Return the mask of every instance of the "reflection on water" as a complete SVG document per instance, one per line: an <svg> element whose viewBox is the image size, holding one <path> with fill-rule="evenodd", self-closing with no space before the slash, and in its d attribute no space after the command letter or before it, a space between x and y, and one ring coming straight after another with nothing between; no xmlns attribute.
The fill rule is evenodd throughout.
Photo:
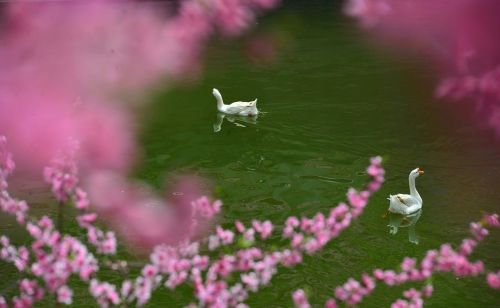
<svg viewBox="0 0 500 308"><path fill-rule="evenodd" d="M419 219L422 213L422 209L412 214L406 215L402 215L393 213L389 213L389 223L388 225L390 234L394 235L398 232L399 228L404 228L408 227L408 241L414 244L418 244L419 242L418 236L415 229L415 226Z"/></svg>
<svg viewBox="0 0 500 308"><path fill-rule="evenodd" d="M241 122L249 124L256 124L258 116L254 116L250 117L244 116L230 115L222 113L218 112L220 113L217 113L217 119L215 123L213 124L213 128L214 132L218 132L222 129L222 125L224 121L224 118L231 123L239 127L245 127L247 126L241 123Z"/></svg>

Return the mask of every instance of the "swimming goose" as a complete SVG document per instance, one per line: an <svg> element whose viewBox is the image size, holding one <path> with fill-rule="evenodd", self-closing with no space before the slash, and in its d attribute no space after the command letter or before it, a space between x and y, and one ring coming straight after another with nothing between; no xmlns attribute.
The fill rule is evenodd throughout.
<svg viewBox="0 0 500 308"><path fill-rule="evenodd" d="M409 177L409 182L410 194L402 194L390 195L388 199L390 203L388 211L395 213L404 215L408 215L416 212L422 208L423 201L421 197L417 191L415 185L415 180L419 175L424 174L424 171L419 168L416 168L410 172Z"/></svg>
<svg viewBox="0 0 500 308"><path fill-rule="evenodd" d="M214 88L212 92L217 101L217 108L220 112L233 115L246 116L256 116L259 112L256 105L257 103L257 98L253 101L249 102L242 102L240 101L232 103L228 105L224 104L222 97L219 91Z"/></svg>

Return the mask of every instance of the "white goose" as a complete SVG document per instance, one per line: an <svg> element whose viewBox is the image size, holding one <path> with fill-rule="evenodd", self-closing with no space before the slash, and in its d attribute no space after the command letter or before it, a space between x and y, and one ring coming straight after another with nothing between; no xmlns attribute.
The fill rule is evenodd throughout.
<svg viewBox="0 0 500 308"><path fill-rule="evenodd" d="M259 112L256 105L257 103L257 98L253 101L249 102L242 102L240 101L232 103L228 105L224 104L222 97L219 91L214 88L212 92L217 101L217 108L220 112L233 115L246 116L256 116Z"/></svg>
<svg viewBox="0 0 500 308"><path fill-rule="evenodd" d="M409 177L409 182L410 194L404 194L390 195L388 199L390 203L388 211L391 212L404 215L408 215L416 212L422 208L423 201L421 197L417 191L415 185L415 180L419 175L424 174L424 171L419 168L416 168L410 172Z"/></svg>

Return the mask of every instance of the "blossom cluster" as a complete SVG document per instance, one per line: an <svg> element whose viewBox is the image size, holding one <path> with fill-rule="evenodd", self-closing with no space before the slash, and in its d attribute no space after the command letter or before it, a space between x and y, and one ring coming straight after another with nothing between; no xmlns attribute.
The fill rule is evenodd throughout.
<svg viewBox="0 0 500 308"><path fill-rule="evenodd" d="M331 209L328 215L319 212L311 218L293 216L286 219L282 228L276 228L271 221L253 220L248 227L240 221L235 221L233 230L217 225L213 233L196 241L188 237L176 245L157 244L150 256L150 262L142 266L139 276L133 278L128 276L118 285L99 280L95 274L104 266L130 273L127 261L116 259L116 248L106 251L100 250L92 236L87 236L87 242L96 247L98 253L107 253L117 261L105 263L88 250L83 242L70 235L65 235L54 229L54 224L51 219L45 216L37 220L22 221L33 240L30 248L13 246L5 235L0 239L2 260L13 263L20 272L42 280L24 279L20 281L20 294L10 299L15 307L28 307L44 297L47 292L55 294L58 302L64 304L72 304L73 291L67 283L72 275L89 284L89 292L101 307L135 304L141 307L152 298L153 292L162 286L172 290L182 284L192 285L197 303L191 304L212 307L243 306L249 295L269 283L281 266L290 267L302 262L304 253L312 255L347 228L355 218L361 214L371 195L379 189L384 179L384 170L381 165L381 157L374 157L366 171L372 180L362 190L348 189L346 196L348 202L342 202ZM486 215L480 222L470 224L472 237L464 240L456 252L449 244L442 245L439 251L430 250L418 266L416 259L405 258L401 264L401 271L375 269L372 275L363 274L360 282L352 278L335 289L335 297L326 301L326 307L336 307L338 300L353 305L358 303L375 289L377 281L389 285L396 285L411 281L422 281L432 276L434 272L452 272L458 276L474 276L483 273L484 267L482 261L472 262L467 259L478 243L488 235L487 227L499 227L498 215ZM211 203L207 197L201 197L190 203L188 210L195 229L198 218L210 220L222 209L220 201ZM424 298L432 294L432 285L426 285L419 291L411 289L404 292L405 299L397 299L393 307L420 307ZM72 190L53 190L55 198L61 202L60 196L73 201L75 207L86 195L79 186L77 173L72 175L76 180ZM83 229L93 230L98 214L90 212L88 206L83 206L77 220ZM0 156L4 158L0 163L0 174L11 174L13 165L12 156L5 152L5 139L1 139ZM276 230L280 230L284 245L281 249L266 249L266 242ZM298 290L292 295L296 306L304 308L310 307L304 291ZM498 288L498 273L488 273L487 281L493 287ZM66 164L52 165L52 174L59 174L64 178L68 169L57 168ZM60 177L48 177L58 184ZM2 191L3 196L8 196L7 191ZM6 305L5 298L0 299Z"/></svg>
<svg viewBox="0 0 500 308"><path fill-rule="evenodd" d="M121 288L126 301L130 303L134 301L141 306L151 298L152 292L163 285L171 290L184 283L194 286L194 295L198 301L197 305L212 307L222 307L243 305L250 293L256 292L262 287L268 285L272 278L279 271L279 266L290 267L302 262L304 253L311 254L315 253L349 226L352 220L360 215L369 198L380 186L384 179L384 170L381 165L381 157L374 157L366 172L372 180L359 192L352 188L347 191L348 204L343 202L333 208L327 216L320 212L311 218L303 217L289 217L281 228L276 228L271 221L253 220L249 226L245 226L241 221L235 221L233 229L225 229L219 225L215 227L215 232L198 241L191 242L187 241L178 246L158 245L150 256L150 263L142 267L142 274L133 281L129 280L124 281ZM282 229L281 237L285 243L282 249L267 251L265 242L273 236L273 231ZM212 254L222 248L233 249L233 253ZM231 277L237 281L230 284L227 280ZM207 254L202 253L206 248Z"/></svg>
<svg viewBox="0 0 500 308"><path fill-rule="evenodd" d="M37 280L24 279L19 282L20 290L20 296L12 298L14 307L30 307L34 302L43 299L46 290L57 295L60 302L68 304L72 302L72 290L66 285L72 273L78 275L81 280L86 281L99 269L97 260L84 244L73 236L61 234L55 227L53 222L47 215L39 219L27 218L28 204L24 201L15 199L10 196L7 190L8 185L4 185L0 192L3 212L16 216L18 223L24 227L33 240L29 248L23 246L15 247L6 236L1 236L0 241L1 248L0 253L0 258L5 261L11 263L21 272L41 279L44 284L40 286ZM7 176L13 172L14 166L11 155L6 148L6 138L2 136L0 140L0 173L3 182L7 183ZM56 199L66 198L71 192L65 190L53 189ZM60 177L53 177L54 181L58 186ZM24 206L7 206L13 204L21 204Z"/></svg>
<svg viewBox="0 0 500 308"><path fill-rule="evenodd" d="M16 307L29 307L43 298L46 292L56 294L58 303L71 304L73 291L68 285L70 277L74 275L82 281L89 283L89 292L101 306L117 305L128 296L128 292L132 290L138 294L136 298L139 305L149 301L150 292L146 283L137 283L133 289L130 280L124 281L121 294L117 293L116 286L107 282L98 282L96 275L100 268L98 259L87 247L84 242L70 235L66 235L55 229L54 222L47 215L38 219L26 217L29 208L26 202L11 198L7 190L7 177L15 170L12 155L6 150L6 137L0 137L0 175L5 184L0 192L3 211L17 217L18 223L25 228L33 240L29 249L24 246L15 247L6 236L0 236L0 259L14 265L18 271L43 281L43 286L35 280L20 280L20 295L12 298L12 304ZM60 206L64 206L64 202L71 201L80 212L76 219L80 227L87 231L86 241L96 248L97 253L109 255L115 258L117 241L114 232L102 230L94 225L98 217L97 213L89 211L89 201L86 193L79 185L78 175L72 155L60 157L45 169L46 179L51 186L55 199L60 202ZM190 203L190 212L191 230L198 226L202 218L206 222L212 219L221 209L221 201L212 202L206 197L202 197ZM196 242L187 247L181 245L175 249L185 254L191 254L198 249ZM104 262L103 265L111 264L112 270L117 263L122 269L127 267L127 262L118 260L114 262ZM151 271L146 268L142 271L144 277L152 278ZM21 204L24 206L3 206L3 204ZM155 250L152 255L153 261L159 253ZM6 305L5 299L0 297L2 305ZM167 259L172 260L171 255Z"/></svg>
<svg viewBox="0 0 500 308"><path fill-rule="evenodd" d="M207 198L196 199L202 194L193 181L182 181L177 191L182 196L163 200L142 194L142 187L128 182L127 174L137 151L130 102L121 100L126 97L117 93L138 93L164 77L179 79L198 71L201 51L211 35L217 33L234 36L253 26L256 16L278 5L280 0L187 0L179 2L178 11L168 8L167 14L160 14L156 5L137 1L114 1L76 2L71 4L10 2L2 6L2 28L0 40L0 131L9 137L9 147L19 164L18 169L23 175L39 177L42 167L45 181L49 183L60 209L71 202L78 211L76 220L87 236L83 240L56 230L51 219L45 216L39 219L28 216L28 203L9 196L7 178L14 169L13 155L5 149L5 138L0 136L0 210L14 216L21 227L26 228L33 240L32 247L17 247L5 236L1 236L1 259L14 265L23 274L39 279L36 286L26 282L20 284L20 297L12 298L12 304L17 307L30 306L44 294L35 290L41 289L57 295L58 302L68 304L72 303L72 289L66 284L71 275L90 283L90 292L102 306L118 304L124 295L117 295L115 285L96 280L95 274L105 263L126 267L126 261L116 260L117 240L114 231L106 231L97 226L99 219L106 221L119 232L129 245L149 249L163 242L174 244L200 234L208 228L208 223L220 210L221 202L209 202ZM108 191L96 184L101 174L112 175L111 182L101 182ZM112 260L99 265L102 253ZM0 296L0 305L5 305L5 299ZM127 293L127 283L121 293Z"/></svg>
<svg viewBox="0 0 500 308"><path fill-rule="evenodd" d="M454 250L450 244L442 244L439 250L429 250L419 264L415 258L405 257L400 265L400 271L390 270L374 269L372 275L364 273L360 281L350 277L347 282L340 286L336 287L334 292L335 298L330 298L324 306L329 307L337 307L337 302L344 302L350 305L356 305L373 292L379 282L389 286L399 285L409 282L417 282L422 281L426 283L419 292L413 288L403 292L405 299L398 299L392 304L392 308L423 307L423 298L432 296L433 286L427 282L437 272L449 272L458 277L464 277L477 276L484 273L484 265L482 261L470 261L469 257L479 242L483 240L489 233L487 228L500 228L499 218L497 214L486 214L480 222L471 223L470 233L473 237L464 239L457 250ZM310 304L302 290L296 290L292 296L296 307L306 308ZM500 288L498 273L488 273L487 282L493 288Z"/></svg>
<svg viewBox="0 0 500 308"><path fill-rule="evenodd" d="M216 203L213 209L203 200L190 204L193 200L201 195L200 189L191 182L192 186L181 189L184 196L172 202L138 192L146 185L130 183L127 175L137 152L135 144L131 102L118 93L138 93L160 80L180 79L199 70L200 55L209 38L216 33L231 35L239 34L250 28L258 15L277 6L278 0L186 0L180 2L177 10L165 6L166 14L159 14L158 5L136 1L106 1L78 2L73 4L12 2L5 4L2 11L2 31L0 35L0 102L0 131L9 137L9 147L19 163L18 172L37 180L43 167L44 180L49 183L58 203L73 203L79 212L77 219L80 226L86 230L87 240L97 249L97 253L112 255L116 250L115 232L102 230L95 225L99 216L125 237L132 246L150 249L168 237L170 244L205 230L207 223L221 205ZM0 205L2 210L16 215L19 222L24 222L27 204L9 197L5 178L14 167L11 153L4 153L11 156L0 158L5 164L0 175ZM95 214L89 210L90 198L107 194L96 182L103 179L102 173L108 175L104 186L117 193L93 200ZM125 225L132 233L119 229ZM48 71L55 78L47 78ZM32 155L33 149L37 150L37 155Z"/></svg>
<svg viewBox="0 0 500 308"><path fill-rule="evenodd" d="M44 179L51 187L52 193L61 206L65 203L72 202L79 213L76 218L79 226L87 231L87 239L89 243L96 247L98 253L107 254L115 254L117 243L115 233L111 231L104 231L94 225L97 220L97 214L89 211L89 206L90 202L87 194L80 185L79 181L77 161L76 156L79 149L79 144L76 140L72 140L62 149L63 151L52 160L49 166L45 167L44 172Z"/></svg>
<svg viewBox="0 0 500 308"><path fill-rule="evenodd" d="M350 188L347 194L348 203L341 203L332 209L328 216L318 212L313 218L303 218L289 217L285 222L281 236L288 244L280 251L266 251L264 241L270 238L276 229L270 221L252 221L251 226L245 226L241 221L235 221L235 231L216 226L214 234L197 241L187 238L180 244L174 246L158 245L150 256L150 262L143 267L138 278L123 280L121 288L109 283L97 280L95 274L99 269L99 259L94 256L81 241L71 236L62 234L55 229L52 220L45 216L38 220L29 220L25 226L34 241L30 249L12 247L6 237L1 241L7 252L5 259L18 264L20 271L26 270L28 274L41 278L44 283L43 290L57 294L58 302L68 304L72 302L72 290L67 284L69 277L73 274L89 284L89 291L101 306L115 305L124 302L142 305L149 301L153 291L162 285L172 289L183 283L193 284L195 296L201 304L215 307L241 305L251 292L255 292L262 286L266 286L277 272L280 265L289 267L302 262L302 253L313 254L343 230L348 227L353 218L357 217L366 205L369 197L379 188L383 178L384 171L381 165L381 160L378 156L372 160L367 172L372 179L365 190L357 191ZM88 201L79 184L76 168L66 168L71 162L62 163L59 161L50 167L50 174L47 178L52 187L55 198L60 201L71 200L81 212L76 218L82 228L89 230L87 241L97 247L97 252L104 253L91 234L98 214L89 212ZM210 220L220 211L221 202L211 203L205 196L192 202L189 208L190 218L195 223L199 217ZM231 247L236 250L231 254L201 254L203 246L210 252L220 247ZM239 281L230 286L226 279L239 273ZM72 178L71 185L60 185L60 178ZM2 143L2 157L11 159ZM27 254L32 254L36 258L30 265ZM12 162L5 160L0 166L12 166ZM127 263L119 260L115 263L127 268ZM2 168L2 174L7 174L13 170ZM107 252L112 256L116 252L114 248ZM255 246L261 240L263 248ZM26 302L27 307L34 303ZM114 198L114 202L123 200ZM64 190L56 189L65 186Z"/></svg>
<svg viewBox="0 0 500 308"><path fill-rule="evenodd" d="M133 245L151 249L168 235L170 244L179 240L180 235L198 233L206 228L203 217L211 214L201 207L195 216L198 225L191 230L185 230L184 226L194 226L191 222L185 223L195 208L189 204L202 193L194 181L180 192L186 196L177 202L169 202L155 196L142 194L143 184L130 183L127 175L137 152L134 139L133 103L117 93L137 94L161 80L180 79L199 70L201 53L209 38L216 33L234 36L252 27L258 15L277 6L280 0L181 0L177 8L161 5L167 14L159 14L158 3L154 4L135 1L99 1L70 5L9 2L3 10L0 46L0 81L0 131L9 137L10 147L23 174L38 176L43 167L45 181L50 183L56 198L60 203L73 202L81 214L78 223L87 230L88 237L101 253L111 254L116 247L114 234L100 230L92 223L97 217L88 211L89 196L102 196L100 184L116 192L125 192L92 200L97 212L119 232L130 235L119 227L125 225L139 236L126 239ZM18 207L26 209L25 204L2 202L3 209L20 214L19 219L24 219ZM64 78L47 78L47 71L53 76L64 76ZM37 149L37 155L31 155L33 147ZM92 191L82 187L87 182ZM17 120L13 120L12 114L17 114ZM121 210L113 212L118 205ZM151 208L151 204L162 205Z"/></svg>

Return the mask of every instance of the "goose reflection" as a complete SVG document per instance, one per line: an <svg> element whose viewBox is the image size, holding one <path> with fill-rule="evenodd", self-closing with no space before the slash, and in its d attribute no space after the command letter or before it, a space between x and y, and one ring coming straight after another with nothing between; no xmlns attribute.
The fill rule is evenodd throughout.
<svg viewBox="0 0 500 308"><path fill-rule="evenodd" d="M240 127L245 127L247 126L243 123L250 124L256 124L257 122L258 115L253 116L251 117L232 115L230 115L222 113L217 113L217 119L215 123L213 124L213 128L214 132L218 132L222 129L222 125L224 121L225 117L228 122Z"/></svg>
<svg viewBox="0 0 500 308"><path fill-rule="evenodd" d="M392 213L389 214L389 223L388 225L390 234L394 235L398 232L399 228L408 228L408 241L414 244L418 244L419 242L418 236L415 229L415 226L419 219L422 213L422 210L418 210L417 212L407 215L403 215Z"/></svg>

